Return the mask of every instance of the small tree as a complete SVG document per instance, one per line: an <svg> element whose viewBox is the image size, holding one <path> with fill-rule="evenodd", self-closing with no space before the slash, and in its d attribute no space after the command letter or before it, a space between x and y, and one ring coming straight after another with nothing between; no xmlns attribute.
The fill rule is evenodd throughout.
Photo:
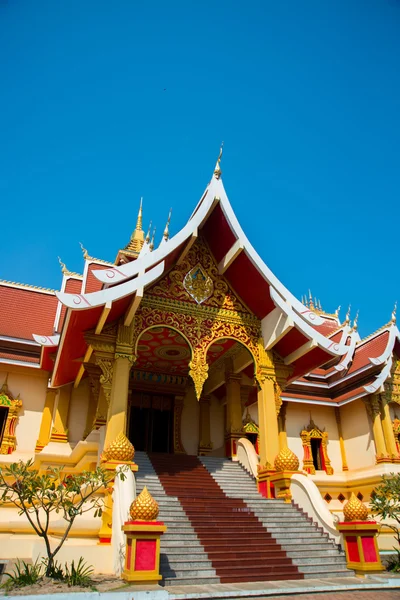
<svg viewBox="0 0 400 600"><path fill-rule="evenodd" d="M47 554L46 575L51 577L54 567L54 559L67 538L73 524L78 515L94 510L94 517L102 515L103 498L99 493L103 488L107 488L114 477L114 473L109 473L99 467L92 471L85 471L80 474L63 474L63 468L48 468L46 472L42 474L32 468L33 460L25 462L20 461L0 469L0 504L13 503L19 510L19 515L25 515L36 534L44 540ZM65 530L58 544L53 551L51 548L49 530L50 524L50 517L52 513L60 514L65 521ZM120 471L118 475L124 479L124 474Z"/></svg>
<svg viewBox="0 0 400 600"><path fill-rule="evenodd" d="M378 516L383 520L389 518L396 522L396 524L385 523L394 533L398 547L393 547L397 555L396 559L389 564L390 570L400 571L400 474L391 473L389 476L382 476L382 482L374 491L371 495L370 505L372 513Z"/></svg>

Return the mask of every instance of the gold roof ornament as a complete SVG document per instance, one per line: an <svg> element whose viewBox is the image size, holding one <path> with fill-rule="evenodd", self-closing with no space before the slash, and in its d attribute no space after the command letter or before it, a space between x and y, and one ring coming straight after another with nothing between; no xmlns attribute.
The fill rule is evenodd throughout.
<svg viewBox="0 0 400 600"><path fill-rule="evenodd" d="M146 486L145 486L142 491L136 499L132 503L130 507L130 515L133 520L148 521L154 521L157 519L159 512L159 507L157 502L151 495Z"/></svg>
<svg viewBox="0 0 400 600"><path fill-rule="evenodd" d="M144 243L144 232L142 227L143 215L143 198L141 198L140 203L135 230L133 232L131 236L130 241L124 250L135 253L139 253Z"/></svg>
<svg viewBox="0 0 400 600"><path fill-rule="evenodd" d="M352 326L353 331L357 331L358 327L358 322L359 312L358 309L353 323L353 328Z"/></svg>
<svg viewBox="0 0 400 600"><path fill-rule="evenodd" d="M392 310L391 322L394 324L396 324L396 320L397 306L397 300L394 305L393 312Z"/></svg>
<svg viewBox="0 0 400 600"><path fill-rule="evenodd" d="M348 324L350 323L351 304L350 303L346 314L345 323Z"/></svg>
<svg viewBox="0 0 400 600"><path fill-rule="evenodd" d="M150 251L153 251L154 247L154 243L156 230L156 226L153 231L153 232L150 244Z"/></svg>
<svg viewBox="0 0 400 600"><path fill-rule="evenodd" d="M150 221L149 227L147 232L145 240L146 244L150 244L150 237L151 233L152 221Z"/></svg>
<svg viewBox="0 0 400 600"><path fill-rule="evenodd" d="M87 259L89 255L87 249L83 246L82 242L79 242L83 255L83 258L86 259Z"/></svg>
<svg viewBox="0 0 400 600"><path fill-rule="evenodd" d="M64 275L68 273L69 272L67 268L65 262L64 264L59 256L58 255L58 260L61 267L61 270Z"/></svg>
<svg viewBox="0 0 400 600"><path fill-rule="evenodd" d="M169 226L171 218L172 212L172 208L171 208L169 213L165 228L163 234L164 240L167 241L168 241L169 237Z"/></svg>
<svg viewBox="0 0 400 600"><path fill-rule="evenodd" d="M336 310L335 312L335 316L338 318L339 318L339 314L341 309L341 305L339 305Z"/></svg>
<svg viewBox="0 0 400 600"><path fill-rule="evenodd" d="M274 463L275 469L278 471L298 471L299 467L299 460L295 454L287 447L283 447L280 451L276 457Z"/></svg>
<svg viewBox="0 0 400 600"><path fill-rule="evenodd" d="M367 520L368 516L368 510L365 504L363 504L355 495L353 491L348 502L344 506L343 510L344 516L344 521L363 521Z"/></svg>
<svg viewBox="0 0 400 600"><path fill-rule="evenodd" d="M113 442L111 442L107 449L104 451L103 456L106 460L128 462L132 461L134 457L135 451L134 447L122 431L121 431Z"/></svg>
<svg viewBox="0 0 400 600"><path fill-rule="evenodd" d="M218 179L221 177L222 171L220 165L221 160L223 152L223 148L224 142L222 142L220 149L219 155L217 160L215 168L214 173L215 178Z"/></svg>

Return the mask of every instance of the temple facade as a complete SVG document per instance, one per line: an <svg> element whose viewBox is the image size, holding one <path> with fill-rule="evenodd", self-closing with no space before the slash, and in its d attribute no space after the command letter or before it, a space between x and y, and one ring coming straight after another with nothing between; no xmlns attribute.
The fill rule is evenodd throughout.
<svg viewBox="0 0 400 600"><path fill-rule="evenodd" d="M383 474L400 471L400 338L395 309L389 322L363 340L358 336L357 319L326 313L312 296L297 300L261 259L244 234L230 204L223 185L219 157L211 180L184 228L171 238L168 221L158 248L150 231L145 235L142 223L142 205L128 246L118 251L115 264L92 257L83 247L83 273L72 273L62 264L62 283L59 291L0 280L0 464L32 458L39 469L62 464L70 473L92 468L102 460L102 454L122 431L138 451L154 454L224 457L240 462L253 475L262 494L269 499L277 495L273 483L276 457L288 448L299 460L299 470L318 492L318 499L310 494L307 500L340 517L352 492L366 504ZM27 557L35 540L12 507L0 507L0 539L8 541L7 552ZM102 517L78 520L71 544L99 547L110 544L111 510ZM379 536L382 549L391 547L390 534ZM97 556L102 569L107 569L107 558Z"/></svg>

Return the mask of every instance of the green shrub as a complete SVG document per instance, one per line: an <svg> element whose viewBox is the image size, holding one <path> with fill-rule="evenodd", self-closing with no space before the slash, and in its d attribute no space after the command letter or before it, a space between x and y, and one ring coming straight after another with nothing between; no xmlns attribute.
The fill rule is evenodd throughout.
<svg viewBox="0 0 400 600"><path fill-rule="evenodd" d="M4 573L4 576L9 577L9 580L3 583L1 587L8 589L19 587L22 587L35 584L40 580L43 575L44 570L44 566L36 561L31 565L18 559L15 565L12 573Z"/></svg>
<svg viewBox="0 0 400 600"><path fill-rule="evenodd" d="M73 560L72 561L70 567L65 562L65 581L69 587L74 586L90 587L93 583L91 576L94 570L92 566L86 564L82 556L80 558L76 567Z"/></svg>

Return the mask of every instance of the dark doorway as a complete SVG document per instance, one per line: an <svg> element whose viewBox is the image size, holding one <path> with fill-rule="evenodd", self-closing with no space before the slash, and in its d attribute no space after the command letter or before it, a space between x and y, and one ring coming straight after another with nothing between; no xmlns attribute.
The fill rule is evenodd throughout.
<svg viewBox="0 0 400 600"><path fill-rule="evenodd" d="M321 439L317 438L311 438L311 445L312 455L314 467L317 470L322 470L321 451Z"/></svg>
<svg viewBox="0 0 400 600"><path fill-rule="evenodd" d="M129 438L137 451L158 452L168 453L173 451L173 396L137 392L133 392L131 400L129 422Z"/></svg>
<svg viewBox="0 0 400 600"><path fill-rule="evenodd" d="M9 409L5 407L0 407L0 445L2 442L5 430L6 423Z"/></svg>

